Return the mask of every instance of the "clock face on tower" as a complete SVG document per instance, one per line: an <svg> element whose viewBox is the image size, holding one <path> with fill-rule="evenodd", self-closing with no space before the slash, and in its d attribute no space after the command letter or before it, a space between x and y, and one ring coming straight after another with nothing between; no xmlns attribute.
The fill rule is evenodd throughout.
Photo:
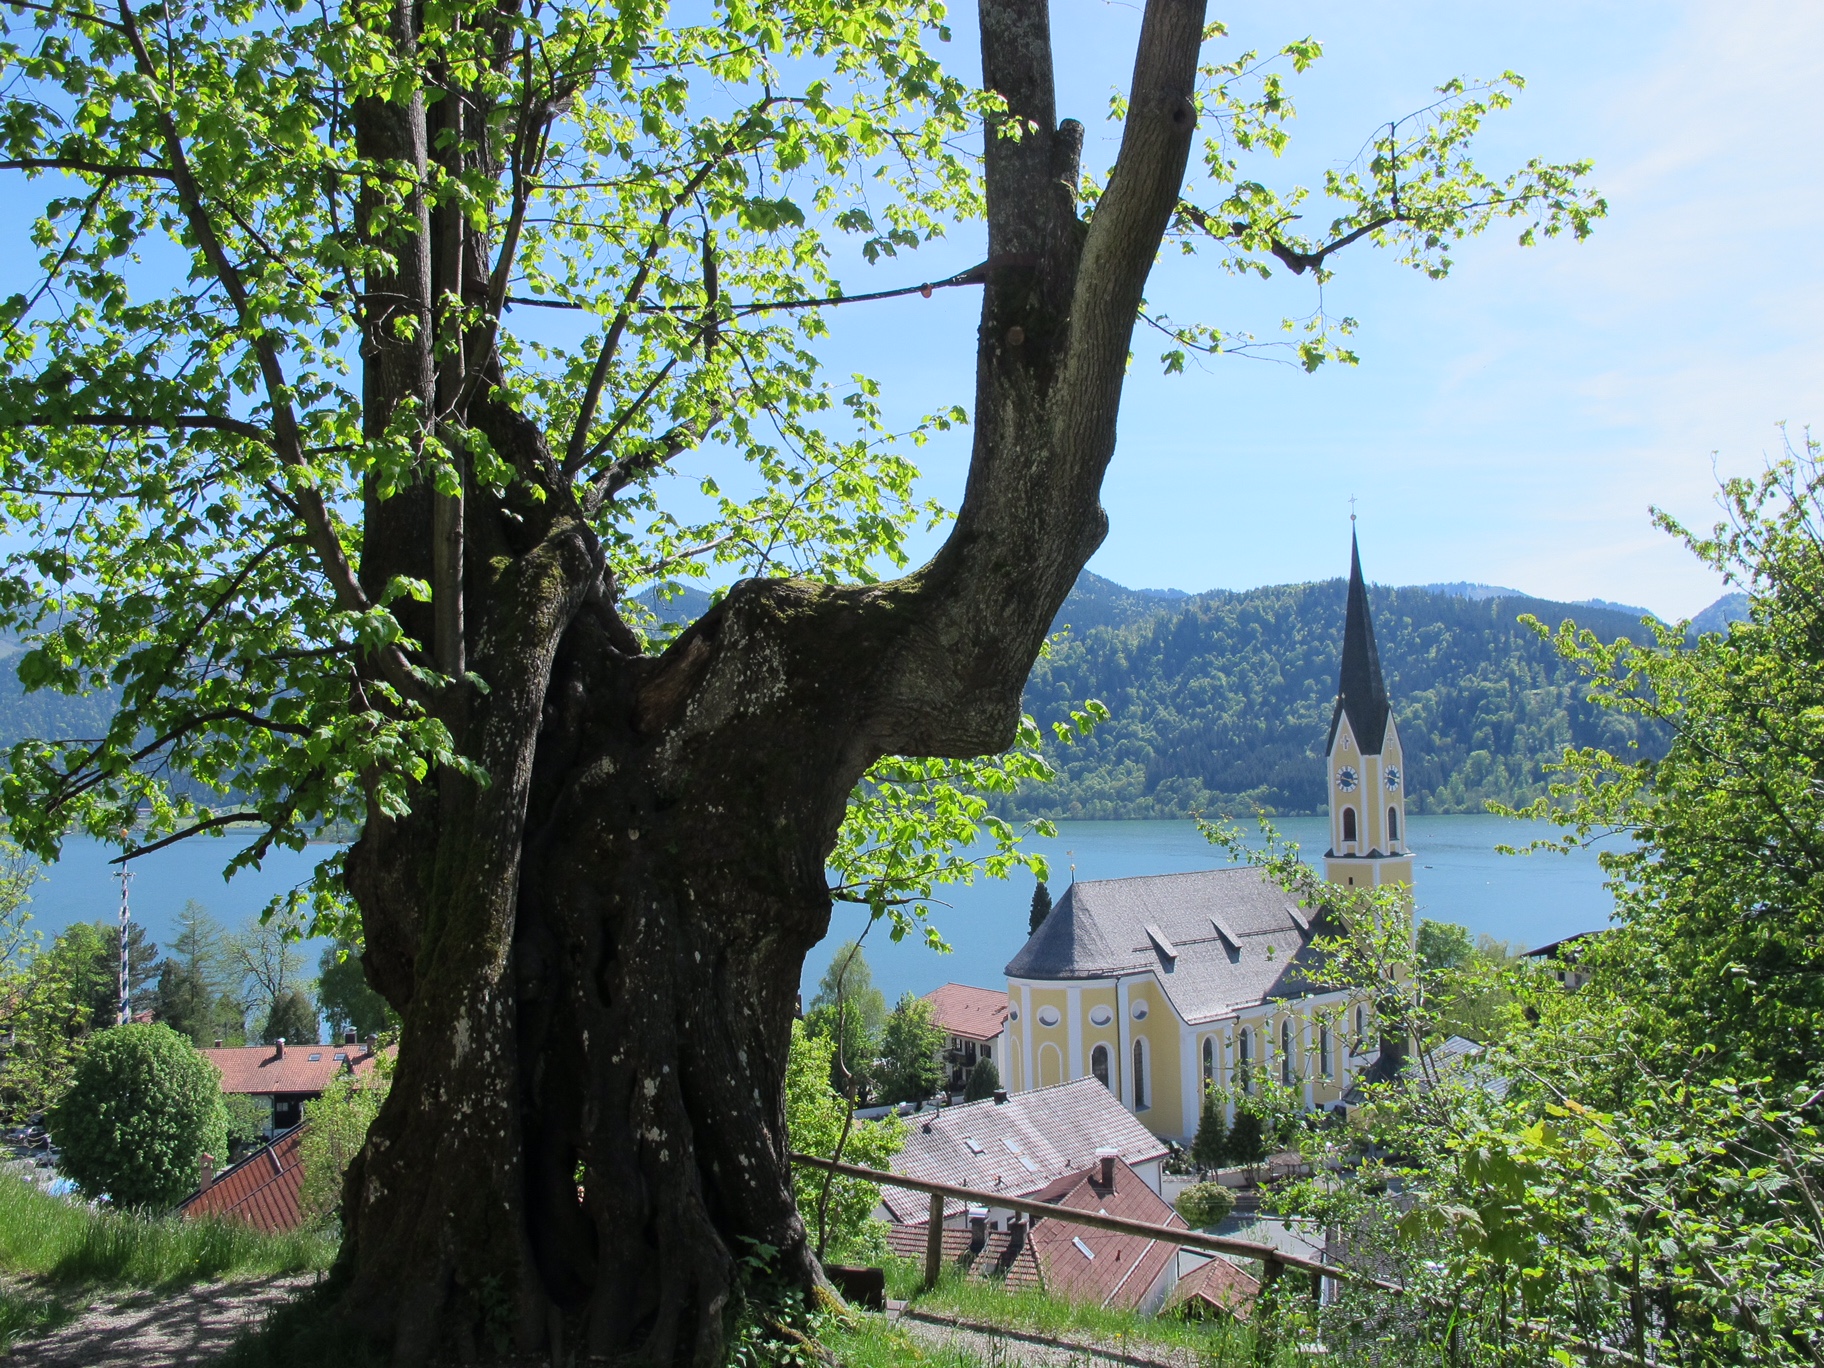
<svg viewBox="0 0 1824 1368"><path fill-rule="evenodd" d="M1386 788L1390 791L1398 790L1400 783L1400 769L1396 766L1389 766L1385 771L1384 780Z"/></svg>
<svg viewBox="0 0 1824 1368"><path fill-rule="evenodd" d="M1347 792L1356 790L1358 780L1357 771L1352 767L1346 765L1337 772L1337 784L1340 789Z"/></svg>

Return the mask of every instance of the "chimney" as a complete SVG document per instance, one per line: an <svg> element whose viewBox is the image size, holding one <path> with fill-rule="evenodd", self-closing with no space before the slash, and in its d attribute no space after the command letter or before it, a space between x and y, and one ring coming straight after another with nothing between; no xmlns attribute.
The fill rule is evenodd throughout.
<svg viewBox="0 0 1824 1368"><path fill-rule="evenodd" d="M1024 1246L1028 1227L1028 1217L1022 1213L1016 1213L1009 1219L1008 1226L1009 1242L1006 1250L1002 1256L1003 1260L1009 1262L1021 1252Z"/></svg>
<svg viewBox="0 0 1824 1368"><path fill-rule="evenodd" d="M984 1249L986 1244L988 1211L986 1207L972 1206L968 1209L968 1215L970 1230L970 1251L978 1255Z"/></svg>
<svg viewBox="0 0 1824 1368"><path fill-rule="evenodd" d="M996 1105L1000 1105L1005 1104L1008 1100L1008 1094L1005 1088L996 1088L993 1093L993 1100Z"/></svg>
<svg viewBox="0 0 1824 1368"><path fill-rule="evenodd" d="M275 1042L275 1058L279 1059L283 1059L285 1055L286 1042L284 1038L278 1038Z"/></svg>
<svg viewBox="0 0 1824 1368"><path fill-rule="evenodd" d="M357 1032L352 1028L345 1030L344 1037L344 1044L347 1046L354 1046L357 1042Z"/></svg>
<svg viewBox="0 0 1824 1368"><path fill-rule="evenodd" d="M1119 1151L1113 1148L1103 1147L1096 1150L1096 1157L1099 1163L1100 1173L1099 1183L1102 1187L1112 1189L1115 1182L1115 1166Z"/></svg>
<svg viewBox="0 0 1824 1368"><path fill-rule="evenodd" d="M220 1049L224 1047L224 1039L219 1037L214 1039L214 1048Z"/></svg>
<svg viewBox="0 0 1824 1368"><path fill-rule="evenodd" d="M213 1186L215 1175L213 1156L204 1152L200 1157L199 1191L206 1192Z"/></svg>

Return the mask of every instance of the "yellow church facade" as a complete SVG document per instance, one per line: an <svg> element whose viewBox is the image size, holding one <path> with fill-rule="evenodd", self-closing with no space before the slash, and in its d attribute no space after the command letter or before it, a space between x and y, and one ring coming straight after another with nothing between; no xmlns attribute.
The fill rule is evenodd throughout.
<svg viewBox="0 0 1824 1368"><path fill-rule="evenodd" d="M1009 1088L1023 1090L1095 1076L1156 1135L1184 1141L1195 1134L1204 1091L1214 1085L1239 1093L1264 1076L1296 1088L1308 1108L1335 1106L1377 1055L1380 1044L1370 1005L1324 985L1309 917L1290 895L1249 867L1114 880L1074 882L1006 970L1009 1000L1003 1067ZM1330 825L1325 877L1347 885L1411 884L1412 854L1406 842L1403 755L1382 679L1358 554L1352 560L1339 693L1326 746Z"/></svg>

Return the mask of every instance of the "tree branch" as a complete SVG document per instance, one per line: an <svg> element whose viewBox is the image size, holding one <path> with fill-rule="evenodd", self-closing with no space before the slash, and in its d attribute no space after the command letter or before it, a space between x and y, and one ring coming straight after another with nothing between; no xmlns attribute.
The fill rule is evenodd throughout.
<svg viewBox="0 0 1824 1368"><path fill-rule="evenodd" d="M272 434L254 424L237 419L207 415L184 415L168 418L156 418L134 415L101 413L72 415L40 415L14 420L3 425L11 427L84 427L121 428L142 430L189 429L220 430L245 437L271 447L275 444Z"/></svg>
<svg viewBox="0 0 1824 1368"><path fill-rule="evenodd" d="M124 864L131 859L152 853L202 832L241 822L255 821L264 823L268 820L259 811L243 811L215 816L147 845L139 846L109 861L110 864Z"/></svg>
<svg viewBox="0 0 1824 1368"><path fill-rule="evenodd" d="M78 159L54 158L25 158L0 161L0 170L58 170L117 178L146 178L172 180L172 174L167 168L136 165L92 162ZM24 6L28 8L45 8L37 6ZM9 4L19 0L8 0Z"/></svg>

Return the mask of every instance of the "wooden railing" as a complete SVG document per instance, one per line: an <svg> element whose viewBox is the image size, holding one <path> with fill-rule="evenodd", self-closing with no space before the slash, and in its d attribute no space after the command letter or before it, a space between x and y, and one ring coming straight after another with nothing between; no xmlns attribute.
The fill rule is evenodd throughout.
<svg viewBox="0 0 1824 1368"><path fill-rule="evenodd" d="M1261 1242L1209 1235L1189 1228L1154 1224L917 1178L793 1152L790 1159L796 1164L882 1185L931 1195L924 1276L927 1288L936 1285L942 1265L943 1202L947 1198L1115 1232L1141 1236L1213 1254L1233 1254L1262 1262L1264 1284L1274 1283L1287 1268L1310 1273L1313 1294L1320 1297L1324 1279L1406 1296L1411 1288L1355 1270L1288 1253ZM1520 1320L1513 1327L1584 1354L1643 1368L1662 1368L1646 1355L1574 1336L1542 1323ZM1415 1293L1424 1304L1441 1309L1452 1309L1442 1298Z"/></svg>

